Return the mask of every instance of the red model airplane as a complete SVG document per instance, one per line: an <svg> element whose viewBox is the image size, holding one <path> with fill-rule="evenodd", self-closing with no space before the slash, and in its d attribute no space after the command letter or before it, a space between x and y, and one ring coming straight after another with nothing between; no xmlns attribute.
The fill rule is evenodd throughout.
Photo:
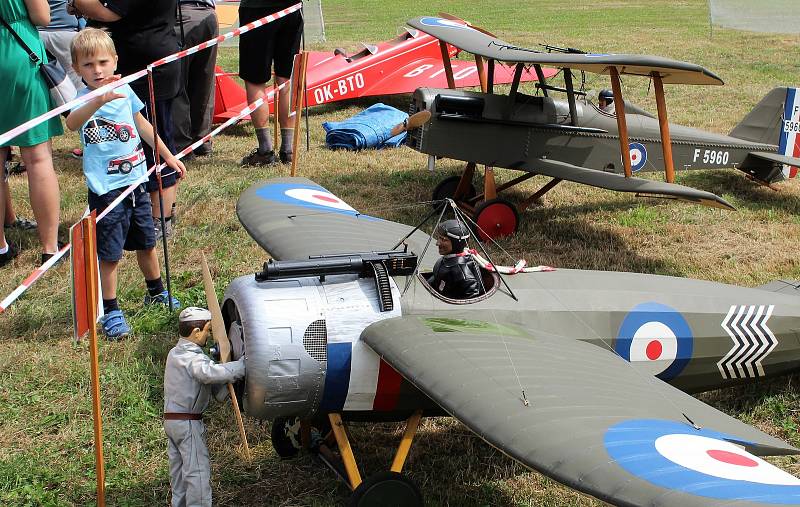
<svg viewBox="0 0 800 507"><path fill-rule="evenodd" d="M332 52L309 52L306 80L307 86L306 103L310 106L363 97L410 93L421 87L448 87L447 78L442 58L445 53L450 60L455 87L478 87L481 83L478 68L473 61L455 59L460 50L449 44L442 43L430 35L412 28L407 28L403 34L391 40L374 45L364 44L360 51L348 55L343 49L337 49ZM217 67L214 123L220 123L236 115L246 106L246 93L229 74ZM514 66L496 65L494 84L507 84L513 82ZM521 81L529 81L538 79L534 71L524 70ZM453 26L471 26L466 21L453 19ZM550 77L556 73L556 69L544 69L545 77ZM271 113L274 105L269 102Z"/></svg>

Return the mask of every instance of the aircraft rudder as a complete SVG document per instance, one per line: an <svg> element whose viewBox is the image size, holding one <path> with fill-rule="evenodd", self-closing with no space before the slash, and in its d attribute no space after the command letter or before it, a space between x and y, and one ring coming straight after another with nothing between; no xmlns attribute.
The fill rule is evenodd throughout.
<svg viewBox="0 0 800 507"><path fill-rule="evenodd" d="M762 99L734 128L729 134L729 136L753 142L778 145L782 136L784 128L784 120L790 117L785 113L790 108L789 99L796 100L800 95L796 88L776 87L766 94Z"/></svg>

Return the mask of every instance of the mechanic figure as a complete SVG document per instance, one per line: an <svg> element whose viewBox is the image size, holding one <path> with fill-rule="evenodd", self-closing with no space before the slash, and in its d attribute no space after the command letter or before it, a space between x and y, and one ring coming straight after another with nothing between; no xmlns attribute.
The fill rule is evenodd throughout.
<svg viewBox="0 0 800 507"><path fill-rule="evenodd" d="M432 274L426 279L434 289L445 297L452 299L468 299L477 297L485 293L479 266L470 254L464 251L470 234L469 229L458 220L453 219L442 222L436 231L438 252L442 257L435 263Z"/></svg>
<svg viewBox="0 0 800 507"><path fill-rule="evenodd" d="M210 483L210 468L206 437L206 430L201 416L208 405L212 392L220 402L229 394L224 385L242 378L245 374L244 358L218 365L201 350L207 344L211 315L208 310L196 307L188 307L179 314L179 329L180 339L167 356L164 379L164 427L168 442L168 453L173 507L212 506L212 495Z"/></svg>

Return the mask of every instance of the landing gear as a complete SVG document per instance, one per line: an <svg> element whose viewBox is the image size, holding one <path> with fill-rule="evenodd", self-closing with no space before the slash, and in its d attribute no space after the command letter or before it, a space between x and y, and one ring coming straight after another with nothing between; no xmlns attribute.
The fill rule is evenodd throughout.
<svg viewBox="0 0 800 507"><path fill-rule="evenodd" d="M295 458L302 448L301 435L300 437L301 426L299 418L295 417L290 418L282 417L278 417L273 421L271 431L271 442L276 453L283 459Z"/></svg>
<svg viewBox="0 0 800 507"><path fill-rule="evenodd" d="M460 195L456 195L462 176L458 175L446 178L439 183L434 189L432 193L432 197L433 205L435 208L441 205L440 201L450 198L457 201L464 200L468 201L476 196L476 189L472 183L468 183L465 192L459 192Z"/></svg>
<svg viewBox="0 0 800 507"><path fill-rule="evenodd" d="M390 471L383 471L370 476L355 489L348 504L352 507L420 507L424 505L422 495L417 485L409 478L398 472Z"/></svg>
<svg viewBox="0 0 800 507"><path fill-rule="evenodd" d="M479 228L476 232L481 240L484 241L490 238L494 239L514 234L517 230L519 218L516 208L513 204L502 198L494 198L482 202L476 207L473 215L475 222Z"/></svg>

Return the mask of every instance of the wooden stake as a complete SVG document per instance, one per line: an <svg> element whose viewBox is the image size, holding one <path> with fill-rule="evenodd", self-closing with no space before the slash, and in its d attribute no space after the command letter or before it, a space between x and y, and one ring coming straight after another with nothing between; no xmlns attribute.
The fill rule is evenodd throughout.
<svg viewBox="0 0 800 507"><path fill-rule="evenodd" d="M632 177L630 154L629 142L626 119L624 103L622 96L621 85L618 70L614 67L610 67L610 72L614 97L615 113L616 113L619 136L620 147L624 170L625 177Z"/></svg>
<svg viewBox="0 0 800 507"><path fill-rule="evenodd" d="M87 319L89 330L89 343L91 374L91 385L93 402L92 406L93 414L94 436L96 466L97 492L97 501L98 507L105 507L105 478L103 448L103 438L100 397L99 382L99 367L96 324L98 300L97 287L97 263L95 225L95 212L81 221L84 244L84 261L87 283L86 282Z"/></svg>
<svg viewBox="0 0 800 507"><path fill-rule="evenodd" d="M668 120L662 79L659 73L653 71L652 75L654 86L657 105L661 138L663 157L664 155L665 178L668 183L674 183L674 166Z"/></svg>
<svg viewBox="0 0 800 507"><path fill-rule="evenodd" d="M224 363L230 361L230 345L216 294L214 285L207 262L205 255L201 251L202 270L204 286L207 301L208 309L212 315L212 331L215 339L219 346L221 362ZM236 394L231 383L227 385L244 450L246 460L249 464L252 459Z"/></svg>
<svg viewBox="0 0 800 507"><path fill-rule="evenodd" d="M274 141L273 146L277 147L279 142L279 113L280 107L279 92L277 86L277 80L275 77L273 80L273 98L274 120L274 126L273 131Z"/></svg>
<svg viewBox="0 0 800 507"><path fill-rule="evenodd" d="M299 73L297 81L297 87L294 91L296 99L295 102L295 112L293 147L293 153L291 167L291 176L295 177L298 156L299 134L300 130L302 110L305 98L305 81L308 58L308 52L301 51L299 61Z"/></svg>

